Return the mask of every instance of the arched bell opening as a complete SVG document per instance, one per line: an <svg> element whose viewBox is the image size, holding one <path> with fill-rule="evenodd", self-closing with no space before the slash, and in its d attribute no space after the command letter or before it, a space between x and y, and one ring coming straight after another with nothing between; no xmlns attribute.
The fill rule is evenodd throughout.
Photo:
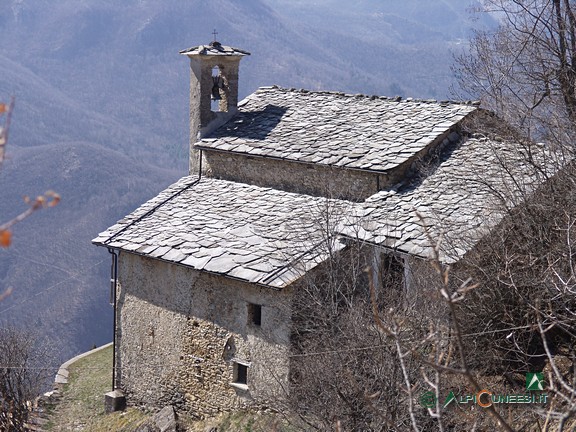
<svg viewBox="0 0 576 432"><path fill-rule="evenodd" d="M219 66L214 66L212 69L212 78L211 101L211 111L216 112L224 111L221 104L222 98L221 92L223 87L223 78Z"/></svg>

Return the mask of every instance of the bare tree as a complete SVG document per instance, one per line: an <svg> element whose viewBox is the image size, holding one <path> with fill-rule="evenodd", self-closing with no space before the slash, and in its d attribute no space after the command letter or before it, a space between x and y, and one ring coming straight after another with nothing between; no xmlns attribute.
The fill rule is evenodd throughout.
<svg viewBox="0 0 576 432"><path fill-rule="evenodd" d="M574 390L576 371L576 331L576 291L574 265L576 210L576 168L573 162L576 119L576 3L570 0L483 0L481 11L493 13L500 21L500 27L494 32L480 32L472 39L469 53L458 58L456 68L461 88L481 100L484 107L494 111L504 121L498 133L523 141L529 150L535 140L542 140L554 156L545 161L527 157L523 163L552 174L544 185L530 195L505 218L488 241L481 242L476 253L467 257L467 272L483 287L474 291L466 302L459 305L463 323L475 318L475 328L468 326L464 331L476 335L464 341L470 352L480 345L488 355L477 361L496 373L504 373L512 379L516 373L543 369L548 372L548 390L553 396L547 410L539 412L544 419L542 430L562 430L573 428L576 405ZM543 167L554 165L552 170Z"/></svg>
<svg viewBox="0 0 576 432"><path fill-rule="evenodd" d="M540 413L546 417L567 421L574 417L576 405L573 392L560 383L569 382L574 383L576 329L576 291L574 267L574 241L576 217L575 177L567 174L552 179L535 193L532 198L516 209L499 225L490 238L481 242L474 253L468 256L460 273L480 283L481 289L473 290L466 301L458 305L464 333L472 335L464 340L466 351L473 353L481 351L482 355L470 356L473 366L478 369L482 368L492 374L503 374L511 380L522 380L525 372L548 370L549 391L553 394L548 411ZM553 421L552 426L564 430Z"/></svg>
<svg viewBox="0 0 576 432"><path fill-rule="evenodd" d="M44 367L47 358L46 353L42 351L32 333L2 325L0 329L0 431L16 431L25 430L25 423L31 408L30 404L40 392L46 380L48 369ZM9 247L12 241L11 228L35 212L43 208L52 207L58 204L60 200L60 196L54 192L49 191L33 200L25 196L24 200L28 207L14 218L0 224L0 247ZM9 104L0 103L0 167L4 161L14 103L14 97ZM12 294L13 289L10 287L0 290L0 302Z"/></svg>
<svg viewBox="0 0 576 432"><path fill-rule="evenodd" d="M323 246L333 250L324 254L331 257L313 271L307 273L296 288L293 309L294 326L292 338L291 377L288 405L289 412L297 416L306 430L363 430L367 431L410 430L414 431L451 430L476 424L485 428L495 427L507 431L514 430L494 406L462 419L457 408L447 412L442 405L448 391L464 384L473 394L483 389L483 369L474 368L474 354L468 351L462 324L463 315L459 306L477 286L469 279L461 282L450 276L451 268L442 264L438 255L439 244L435 247L436 256L429 262L414 258L407 268L409 258L390 250L386 251L364 243L358 238L340 239L346 243L345 249L333 246L341 216L329 213L335 209L325 209L316 220L323 221L326 237ZM406 291L406 269L416 269L409 277L413 290ZM422 405L421 396L431 392L433 405ZM358 221L349 222L361 226Z"/></svg>
<svg viewBox="0 0 576 432"><path fill-rule="evenodd" d="M322 234L316 252L327 259L311 271L306 272L294 291L290 388L287 393L286 408L305 430L355 430L372 431L403 430L409 427L414 417L423 428L436 422L427 415L426 411L415 407L418 393L427 389L420 372L421 361L411 354L411 349L425 339L428 332L428 313L420 314L414 304L419 299L406 297L405 293L404 257L392 252L375 251L373 246L365 243L360 239L361 225L360 220L345 216L351 213L343 202L327 201L325 207L312 210L309 221L305 225L312 225L314 232ZM395 323L396 339L383 332L375 323L373 305L386 311L386 321ZM343 224L357 231L357 235L344 238L337 235ZM372 272L377 283L377 289L370 291L369 276Z"/></svg>
<svg viewBox="0 0 576 432"><path fill-rule="evenodd" d="M481 11L491 13L500 20L500 27L495 31L477 32L470 44L470 52L456 58L455 70L461 89L481 100L483 107L493 111L526 138L564 145L574 143L576 117L576 6L572 0L484 0Z"/></svg>
<svg viewBox="0 0 576 432"><path fill-rule="evenodd" d="M16 431L25 430L25 423L31 408L30 404L40 392L47 377L48 369L44 367L46 360L45 353L38 349L38 342L32 333L9 327L2 327L0 331L0 431Z"/></svg>

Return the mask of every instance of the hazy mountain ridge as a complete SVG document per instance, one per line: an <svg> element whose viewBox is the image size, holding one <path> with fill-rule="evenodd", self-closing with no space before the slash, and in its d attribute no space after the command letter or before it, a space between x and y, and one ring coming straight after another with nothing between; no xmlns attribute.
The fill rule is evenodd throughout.
<svg viewBox="0 0 576 432"><path fill-rule="evenodd" d="M0 305L0 317L21 324L31 324L42 329L66 355L110 340L111 308L107 305L110 258L103 249L92 246L90 242L97 232L101 231L154 195L179 177L181 173L163 170L132 161L120 153L93 144L77 142L42 146L24 149L12 149L12 158L5 163L0 178L2 184L10 183L13 187L2 190L2 214L10 217L26 208L21 197L26 194L34 196L50 188L63 194L62 202L56 207L39 211L14 228L12 247L0 251L0 264L1 286L12 286L15 292Z"/></svg>
<svg viewBox="0 0 576 432"><path fill-rule="evenodd" d="M297 87L383 94L388 94L391 86L403 90L403 96L446 98L450 59L449 49L463 34L465 25L470 22L462 5L459 14L455 14L456 1L414 2L382 2L367 0L352 3L333 0L309 3L299 8L288 2L251 0L238 3L227 0L150 2L133 0L120 3L108 1L64 1L52 3L35 0L11 0L12 8L21 12L2 14L8 37L0 52L17 59L30 70L91 111L99 112L126 125L138 125L149 134L157 133L174 141L185 142L187 130L187 77L186 59L178 55L178 51L192 44L209 41L215 27L222 42L248 49L253 54L242 66L241 96L245 96L261 85L277 84ZM415 73L425 63L427 75ZM434 22L424 25L425 18L437 16ZM282 8L282 15L270 7Z"/></svg>
<svg viewBox="0 0 576 432"><path fill-rule="evenodd" d="M451 97L450 86L454 83L450 69L454 53L460 53L471 33L471 28L487 28L495 26L495 22L486 16L475 18L470 12L472 6L478 4L473 0L443 0L423 2L418 0L408 0L401 2L370 0L359 0L355 2L347 2L340 0L318 0L314 2L298 1L286 3L281 0L265 0L271 5L284 8L286 12L285 20L290 21L298 20L301 26L314 30L315 38L337 55L347 60L349 70L357 71L343 90L364 93L444 99Z"/></svg>

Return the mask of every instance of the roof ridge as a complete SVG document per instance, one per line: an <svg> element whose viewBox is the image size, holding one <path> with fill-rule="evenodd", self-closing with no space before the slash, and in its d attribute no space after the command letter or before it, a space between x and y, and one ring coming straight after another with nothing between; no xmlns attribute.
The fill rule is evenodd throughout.
<svg viewBox="0 0 576 432"><path fill-rule="evenodd" d="M278 90L288 92L307 94L329 95L346 97L349 98L364 98L372 100L385 100L393 102L418 103L426 103L444 105L455 105L480 106L480 100L468 100L462 101L446 99L443 100L415 98L411 97L404 98L400 96L369 95L360 93L354 94L337 91L315 90L303 89L305 88L284 87L277 85L272 85L270 86L262 86L257 89L257 92L271 90Z"/></svg>

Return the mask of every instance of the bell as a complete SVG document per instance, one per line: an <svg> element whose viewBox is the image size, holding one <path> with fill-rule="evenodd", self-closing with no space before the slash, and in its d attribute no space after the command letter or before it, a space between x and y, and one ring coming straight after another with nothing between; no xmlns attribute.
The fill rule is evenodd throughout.
<svg viewBox="0 0 576 432"><path fill-rule="evenodd" d="M211 93L211 97L212 101L221 100L220 91L220 80L219 76L214 76L213 79L213 85Z"/></svg>

